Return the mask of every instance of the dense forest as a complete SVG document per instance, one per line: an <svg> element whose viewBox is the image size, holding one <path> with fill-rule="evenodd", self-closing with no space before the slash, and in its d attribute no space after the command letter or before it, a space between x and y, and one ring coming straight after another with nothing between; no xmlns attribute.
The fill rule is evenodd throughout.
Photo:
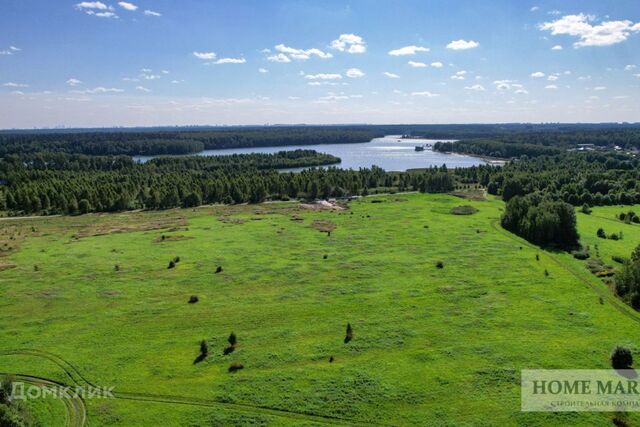
<svg viewBox="0 0 640 427"><path fill-rule="evenodd" d="M138 163L125 156L90 156L60 153L42 153L31 155L12 155L0 160L0 172L6 181L0 188L0 210L7 210L13 214L70 214L137 209L163 209L177 207L189 207L212 203L257 203L268 199L285 200L293 198L310 199L364 195L371 192L400 191L447 192L454 189L454 176L445 168L434 168L418 173L388 173L379 168L352 170L311 168L298 173L281 172L274 168L316 165L336 162L335 157L306 150L298 150L293 152L203 157L168 157L154 159L146 163Z"/></svg>
<svg viewBox="0 0 640 427"><path fill-rule="evenodd" d="M42 152L60 152L72 154L99 155L148 155L187 154L216 149L256 147L356 143L367 142L376 137L385 135L381 131L373 128L329 127L266 127L260 128L207 130L145 131L122 132L116 131L89 132L13 133L0 133L0 156L8 154L24 154Z"/></svg>

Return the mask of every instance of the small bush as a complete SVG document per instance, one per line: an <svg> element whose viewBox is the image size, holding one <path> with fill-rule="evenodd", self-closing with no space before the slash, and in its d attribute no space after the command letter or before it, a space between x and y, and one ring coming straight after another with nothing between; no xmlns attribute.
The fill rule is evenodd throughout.
<svg viewBox="0 0 640 427"><path fill-rule="evenodd" d="M218 266L215 271L216 274L221 273L223 270L222 266Z"/></svg>
<svg viewBox="0 0 640 427"><path fill-rule="evenodd" d="M540 259L540 258L539 254L536 254L536 261L539 261Z"/></svg>
<svg viewBox="0 0 640 427"><path fill-rule="evenodd" d="M233 363L229 366L228 371L234 373L235 372L239 370L244 369L244 365L240 363Z"/></svg>
<svg viewBox="0 0 640 427"><path fill-rule="evenodd" d="M173 260L176 264L180 262L180 257L178 256L176 256Z"/></svg>
<svg viewBox="0 0 640 427"><path fill-rule="evenodd" d="M620 236L618 234L614 233L612 233L608 238L615 241L620 240Z"/></svg>
<svg viewBox="0 0 640 427"><path fill-rule="evenodd" d="M323 254L323 259L325 259L325 261L328 257L328 256L326 253L324 256Z"/></svg>
<svg viewBox="0 0 640 427"><path fill-rule="evenodd" d="M605 232L602 227L597 230L597 237L599 238L606 239L607 237Z"/></svg>
<svg viewBox="0 0 640 427"><path fill-rule="evenodd" d="M571 252L574 258L581 260L585 260L589 258L590 255L588 250L585 248L580 249L582 250L576 250Z"/></svg>
<svg viewBox="0 0 640 427"><path fill-rule="evenodd" d="M231 333L228 338L228 341L231 346L235 346L237 343L237 338L234 332L231 332Z"/></svg>
<svg viewBox="0 0 640 427"><path fill-rule="evenodd" d="M329 361L329 363L333 363L334 361L334 356L330 356Z"/></svg>
<svg viewBox="0 0 640 427"><path fill-rule="evenodd" d="M478 209L474 208L473 206L467 205L460 205L462 206L457 206L452 208L450 212L451 214L458 215L470 215L474 214L478 212Z"/></svg>
<svg viewBox="0 0 640 427"><path fill-rule="evenodd" d="M235 346L229 345L225 347L223 351L223 355L228 355L234 352L235 350Z"/></svg>
<svg viewBox="0 0 640 427"><path fill-rule="evenodd" d="M206 341L207 340L202 340L200 344L200 354L205 357L207 356L209 351L208 349L208 345Z"/></svg>
<svg viewBox="0 0 640 427"><path fill-rule="evenodd" d="M168 267L166 268L171 269L175 268L176 264L175 261L171 260L169 263Z"/></svg>
<svg viewBox="0 0 640 427"><path fill-rule="evenodd" d="M545 277L548 277L549 275L549 273L547 269L545 269L544 272Z"/></svg>
<svg viewBox="0 0 640 427"><path fill-rule="evenodd" d="M632 353L627 347L617 346L613 351L610 358L613 369L628 369L632 367L633 361Z"/></svg>
<svg viewBox="0 0 640 427"><path fill-rule="evenodd" d="M345 344L350 342L353 338L353 330L349 322L347 325L346 331L346 335L344 341Z"/></svg>
<svg viewBox="0 0 640 427"><path fill-rule="evenodd" d="M199 300L198 296L193 295L191 296L190 297L188 303L190 304L194 304L198 302Z"/></svg>
<svg viewBox="0 0 640 427"><path fill-rule="evenodd" d="M628 260L624 258L619 256L614 255L613 257L612 255L612 260L618 263L623 264Z"/></svg>
<svg viewBox="0 0 640 427"><path fill-rule="evenodd" d="M436 264L436 266L439 270L440 269L444 268L444 263L442 261L438 261Z"/></svg>
<svg viewBox="0 0 640 427"><path fill-rule="evenodd" d="M117 263L115 266L114 264L114 270L116 271L120 271L120 267Z"/></svg>
<svg viewBox="0 0 640 427"><path fill-rule="evenodd" d="M581 212L588 215L591 214L592 211L589 205L585 203L585 205L584 203L581 209Z"/></svg>

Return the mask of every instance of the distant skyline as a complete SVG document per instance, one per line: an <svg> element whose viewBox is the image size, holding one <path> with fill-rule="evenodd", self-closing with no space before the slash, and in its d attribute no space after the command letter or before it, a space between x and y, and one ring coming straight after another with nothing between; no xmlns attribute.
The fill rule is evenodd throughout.
<svg viewBox="0 0 640 427"><path fill-rule="evenodd" d="M569 122L640 122L640 8L637 1L369 1L215 1L193 0L85 1L5 0L0 7L0 128L277 124Z"/></svg>

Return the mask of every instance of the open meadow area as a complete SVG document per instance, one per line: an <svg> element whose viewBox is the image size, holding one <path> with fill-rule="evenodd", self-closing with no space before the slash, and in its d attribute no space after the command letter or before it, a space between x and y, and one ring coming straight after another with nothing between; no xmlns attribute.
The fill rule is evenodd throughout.
<svg viewBox="0 0 640 427"><path fill-rule="evenodd" d="M638 351L640 315L614 297L605 284L568 253L543 251L501 228L499 219L505 205L500 199L472 200L446 195L400 194L360 198L335 209L285 202L156 211L0 220L0 371L34 381L54 381L69 385L113 386L114 397L79 401L29 400L34 423L48 426L77 425L85 416L87 425L451 425L610 425L611 413L529 413L520 411L520 369L607 369L611 350L618 344ZM632 207L595 207L590 215L576 213L581 240L604 262L613 265L612 256L626 257L640 241L640 225L622 223L615 215ZM621 241L596 238L599 226L610 232L624 232ZM238 337L233 352L223 355L231 331ZM208 343L208 357L198 361L202 339ZM621 415L632 425L640 422L637 414ZM466 215L452 214L452 209L463 204L478 209L458 209ZM352 325L353 338L345 344L346 324ZM241 364L243 369L229 373L231 364Z"/></svg>

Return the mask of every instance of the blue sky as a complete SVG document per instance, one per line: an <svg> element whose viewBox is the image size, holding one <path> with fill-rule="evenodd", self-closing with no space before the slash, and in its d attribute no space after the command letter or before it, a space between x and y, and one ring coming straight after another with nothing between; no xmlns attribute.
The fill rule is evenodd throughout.
<svg viewBox="0 0 640 427"><path fill-rule="evenodd" d="M0 128L293 123L415 123L640 121L640 9L637 0L595 1L346 1L231 1L179 0L83 1L4 0L0 12Z"/></svg>

